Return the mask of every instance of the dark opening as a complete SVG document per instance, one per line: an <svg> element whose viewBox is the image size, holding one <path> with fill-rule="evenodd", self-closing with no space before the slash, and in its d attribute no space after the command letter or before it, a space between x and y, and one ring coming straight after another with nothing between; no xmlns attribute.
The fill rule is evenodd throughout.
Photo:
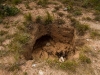
<svg viewBox="0 0 100 75"><path fill-rule="evenodd" d="M53 39L52 38L50 35L45 35L43 36L36 40L36 41L33 47L33 51L38 48L41 48L46 45L47 42L51 42L49 41Z"/></svg>

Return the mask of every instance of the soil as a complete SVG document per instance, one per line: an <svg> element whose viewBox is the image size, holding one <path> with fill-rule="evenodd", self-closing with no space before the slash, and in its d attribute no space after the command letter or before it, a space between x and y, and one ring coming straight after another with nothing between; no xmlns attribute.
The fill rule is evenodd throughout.
<svg viewBox="0 0 100 75"><path fill-rule="evenodd" d="M66 16L70 15L69 14L67 11L63 11L64 6L61 7L63 8L60 8L59 12L61 12L65 14L63 18L59 17L57 14L52 12L54 10L55 4L48 5L48 8L45 8L45 9L33 2L32 2L28 4L32 9L33 10L27 9L23 3L21 4L15 5L24 13L22 14L20 14L14 17L8 17L4 19L5 22L9 21L10 28L4 28L4 25L6 24L0 24L0 30L4 30L8 31L10 35L12 35L18 31L17 26L19 25L23 25L24 20L24 16L22 15L27 13L31 13L34 21L36 17L36 16L40 15L44 17L45 17L46 13L46 11L50 11L48 12L54 15L51 15L56 18L54 19L59 18L64 19L66 23L62 25L53 24L51 25L45 26L45 25L33 23L32 26L33 26L33 30L30 31L31 35L31 39L28 44L27 43L23 49L27 52L24 53L24 57L28 60L26 60L22 57L23 59L20 59L20 62L22 62L22 65L18 66L22 69L20 70L11 72L6 70L7 67L4 67L9 65L12 63L16 62L14 55L15 54L11 54L7 56L1 57L0 58L0 75L25 75L26 72L29 75L39 75L39 71L42 70L44 74L42 75L100 75L100 40L98 39L91 39L91 38L88 31L85 36L77 36L75 32L75 30L71 25L70 21ZM59 57L63 56L65 58L71 60L78 60L79 58L80 50L74 50L78 48L76 47L80 47L83 45L89 46L89 47L91 50L91 52L86 55L91 59L91 62L93 62L89 65L85 65L81 64L74 73L67 70L65 71L61 70L57 68L57 69L52 68L47 64L45 60L49 59L53 60L55 59L59 60ZM91 29L100 30L100 22L96 21L87 21L82 19L85 17L89 17L93 19L94 18L93 13L92 11L82 11L83 15L81 16L75 17L77 20L84 24L84 23L90 26ZM13 38L9 39L7 39L1 44L0 45L0 50L4 50L6 51L8 50L8 46L7 45L11 42ZM62 4L54 0L56 2L60 5L62 5ZM36 66L33 66L34 65Z"/></svg>

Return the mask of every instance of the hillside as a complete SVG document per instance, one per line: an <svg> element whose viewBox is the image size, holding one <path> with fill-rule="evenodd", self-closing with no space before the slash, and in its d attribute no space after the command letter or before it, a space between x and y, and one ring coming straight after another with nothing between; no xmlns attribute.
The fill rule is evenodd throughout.
<svg viewBox="0 0 100 75"><path fill-rule="evenodd" d="M98 0L46 0L0 0L0 75L99 75L100 73L100 22L100 1Z"/></svg>

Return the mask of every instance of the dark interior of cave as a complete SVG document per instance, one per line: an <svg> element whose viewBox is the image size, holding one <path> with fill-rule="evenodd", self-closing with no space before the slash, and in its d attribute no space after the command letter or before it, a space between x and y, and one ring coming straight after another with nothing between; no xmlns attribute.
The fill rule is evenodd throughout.
<svg viewBox="0 0 100 75"><path fill-rule="evenodd" d="M37 48L41 48L46 45L47 42L51 42L49 41L54 39L49 35L45 35L43 36L42 36L36 40L36 41L33 47L33 51L37 49Z"/></svg>

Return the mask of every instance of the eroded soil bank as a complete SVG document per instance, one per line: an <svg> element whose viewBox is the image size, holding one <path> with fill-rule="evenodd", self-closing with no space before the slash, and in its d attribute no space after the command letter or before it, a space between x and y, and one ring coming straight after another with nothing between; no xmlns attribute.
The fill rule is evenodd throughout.
<svg viewBox="0 0 100 75"><path fill-rule="evenodd" d="M75 34L74 28L70 27L72 26L64 25L60 25L62 26L51 24L53 25L35 25L34 29L32 31L32 40L25 46L26 52L27 53L24 53L25 58L28 59L34 59L41 58L45 59L50 58L59 57L64 56L62 57L68 58L68 55L73 53L75 52L74 45L74 39L75 37L74 32Z"/></svg>

